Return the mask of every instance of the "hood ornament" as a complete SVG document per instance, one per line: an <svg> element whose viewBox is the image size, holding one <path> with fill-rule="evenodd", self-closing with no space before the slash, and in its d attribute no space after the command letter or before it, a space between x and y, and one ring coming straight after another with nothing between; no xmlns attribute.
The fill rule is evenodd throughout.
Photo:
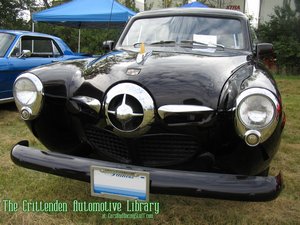
<svg viewBox="0 0 300 225"><path fill-rule="evenodd" d="M137 64L143 65L148 58L149 57L152 55L152 50L148 52L145 52L145 46L143 42L142 42L140 47L140 51L137 56L136 61Z"/></svg>

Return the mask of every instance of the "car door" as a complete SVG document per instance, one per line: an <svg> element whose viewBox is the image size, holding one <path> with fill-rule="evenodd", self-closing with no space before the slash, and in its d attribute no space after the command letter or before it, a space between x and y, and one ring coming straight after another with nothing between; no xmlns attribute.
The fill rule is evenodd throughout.
<svg viewBox="0 0 300 225"><path fill-rule="evenodd" d="M8 58L9 74L9 79L7 79L5 85L7 89L6 91L8 95L12 97L12 89L14 81L18 75L23 72L32 68L42 65L48 64L59 61L63 60L63 55L61 51L56 43L53 39L46 37L24 36L19 39L19 40ZM30 56L28 55L22 55L23 50L27 50L31 52Z"/></svg>
<svg viewBox="0 0 300 225"><path fill-rule="evenodd" d="M13 47L17 40L17 36L14 34L4 32L0 32L0 103L7 100L10 96L7 92L7 84L11 78L9 74L10 73L9 68L10 70L8 59L8 55L10 51Z"/></svg>
<svg viewBox="0 0 300 225"><path fill-rule="evenodd" d="M7 87L8 83L12 83L8 80L12 77L9 74L9 66L8 59L4 57L2 58L0 58L0 103L1 101L1 100L6 99L12 96L8 93L7 92Z"/></svg>

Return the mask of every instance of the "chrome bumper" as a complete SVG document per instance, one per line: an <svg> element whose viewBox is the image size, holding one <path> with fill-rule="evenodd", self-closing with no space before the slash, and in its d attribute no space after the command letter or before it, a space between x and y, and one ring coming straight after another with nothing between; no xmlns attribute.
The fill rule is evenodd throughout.
<svg viewBox="0 0 300 225"><path fill-rule="evenodd" d="M14 146L11 152L11 158L14 163L20 166L31 169L56 175L87 182L90 182L90 165L140 171L148 171L150 174L150 193L156 193L180 195L224 199L244 201L267 201L275 199L279 194L283 187L283 181L280 173L276 176L271 176L265 177L237 175L210 173L173 170L153 168L129 165L98 160L73 156L64 154L38 150L28 146L28 141L22 141Z"/></svg>

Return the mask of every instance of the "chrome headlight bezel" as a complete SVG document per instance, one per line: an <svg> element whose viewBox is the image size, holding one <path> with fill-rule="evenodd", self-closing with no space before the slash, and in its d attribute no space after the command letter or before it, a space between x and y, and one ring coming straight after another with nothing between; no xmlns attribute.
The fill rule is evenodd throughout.
<svg viewBox="0 0 300 225"><path fill-rule="evenodd" d="M266 89L260 88L249 88L241 93L236 100L235 122L236 130L240 137L244 139L246 143L250 146L255 146L267 140L273 133L278 123L280 111L281 111L281 107L279 102L276 96L270 91ZM264 98L264 101L269 101L268 104L272 105L272 116L267 120L266 124L260 125L251 125L246 122L242 119L240 113L241 107L246 100L255 97L260 97ZM259 138L256 144L248 143L247 138L248 140L248 135L252 134L258 134Z"/></svg>
<svg viewBox="0 0 300 225"><path fill-rule="evenodd" d="M19 76L15 81L13 87L13 94L15 101L17 107L21 114L22 119L26 120L30 120L36 118L34 117L38 116L42 106L44 92L43 91L43 85L39 78L33 74L31 73L24 73ZM20 82L25 82L29 82L28 84L32 85L33 90L31 90L34 94L34 98L32 99L28 99L26 102L26 99L21 99L19 95L28 90L22 90L22 86L21 84L21 88L17 86L20 85Z"/></svg>

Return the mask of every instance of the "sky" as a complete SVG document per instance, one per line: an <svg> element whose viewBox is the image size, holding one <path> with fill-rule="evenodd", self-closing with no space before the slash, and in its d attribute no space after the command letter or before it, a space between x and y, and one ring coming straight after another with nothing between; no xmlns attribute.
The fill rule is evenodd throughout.
<svg viewBox="0 0 300 225"><path fill-rule="evenodd" d="M247 12L246 13L253 16L254 20L253 18L253 25L257 27L258 23L259 12L259 8L260 0L246 0L246 7L245 7Z"/></svg>

